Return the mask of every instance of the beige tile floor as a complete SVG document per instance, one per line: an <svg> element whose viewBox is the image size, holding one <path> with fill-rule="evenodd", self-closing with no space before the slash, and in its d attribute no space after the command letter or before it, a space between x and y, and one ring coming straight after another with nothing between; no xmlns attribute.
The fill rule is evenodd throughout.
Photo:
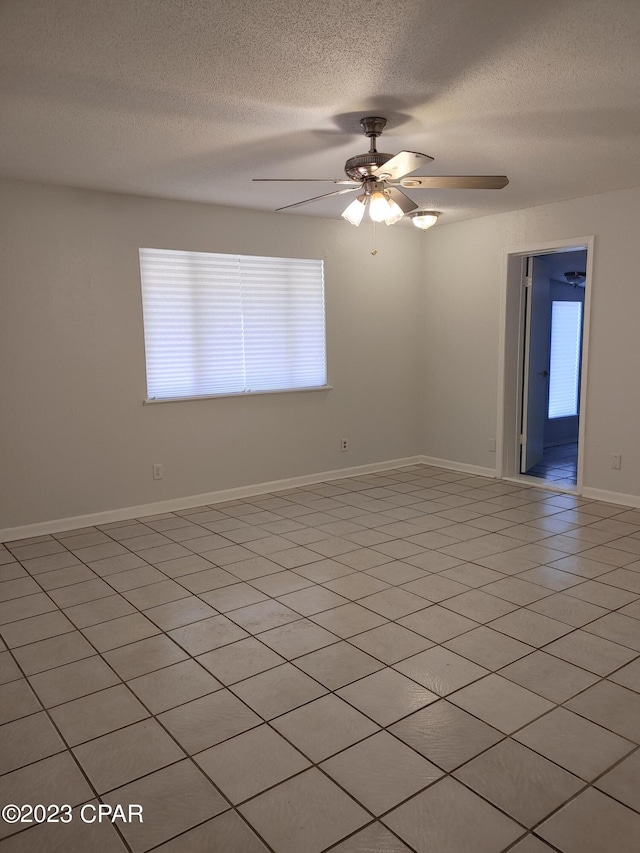
<svg viewBox="0 0 640 853"><path fill-rule="evenodd" d="M225 503L0 545L0 798L3 803L67 803L75 809L71 823L0 824L2 853L157 851L164 853L404 853L545 853L638 853L640 837L640 511L425 466L415 466ZM82 823L78 807L84 804L142 804L144 823Z"/></svg>

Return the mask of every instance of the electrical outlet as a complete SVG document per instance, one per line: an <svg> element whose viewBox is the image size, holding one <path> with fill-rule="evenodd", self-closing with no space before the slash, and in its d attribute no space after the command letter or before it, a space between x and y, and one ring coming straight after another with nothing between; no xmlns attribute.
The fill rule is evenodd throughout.
<svg viewBox="0 0 640 853"><path fill-rule="evenodd" d="M611 468L617 470L621 470L621 454L612 454L611 459Z"/></svg>
<svg viewBox="0 0 640 853"><path fill-rule="evenodd" d="M496 452L496 442L495 438L490 438L489 441L489 451L492 452Z"/></svg>
<svg viewBox="0 0 640 853"><path fill-rule="evenodd" d="M343 437L340 444L342 453L343 452L348 451L348 439L344 438Z"/></svg>
<svg viewBox="0 0 640 853"><path fill-rule="evenodd" d="M159 480L164 478L163 470L163 464L153 464L153 480Z"/></svg>

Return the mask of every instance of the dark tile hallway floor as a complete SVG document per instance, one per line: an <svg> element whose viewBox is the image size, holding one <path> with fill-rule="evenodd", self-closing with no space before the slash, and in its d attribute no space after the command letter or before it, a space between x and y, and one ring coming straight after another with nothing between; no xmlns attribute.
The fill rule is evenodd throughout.
<svg viewBox="0 0 640 853"><path fill-rule="evenodd" d="M525 474L543 479L556 486L575 486L577 482L577 464L578 446L577 442L575 443L545 447L543 459L535 466L529 469Z"/></svg>
<svg viewBox="0 0 640 853"><path fill-rule="evenodd" d="M638 853L640 843L640 511L425 466L415 466L235 501L0 545L0 799L5 803L65 803L74 808L72 822L35 825L0 823L3 853L146 853L322 853L501 853ZM144 823L83 823L81 805L142 805Z"/></svg>

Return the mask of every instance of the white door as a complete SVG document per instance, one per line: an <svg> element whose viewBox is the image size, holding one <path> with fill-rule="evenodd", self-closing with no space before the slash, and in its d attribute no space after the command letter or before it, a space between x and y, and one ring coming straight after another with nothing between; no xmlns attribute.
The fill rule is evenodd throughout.
<svg viewBox="0 0 640 853"><path fill-rule="evenodd" d="M543 257L529 257L527 265L525 338L522 422L521 473L525 473L542 460L544 453L544 433L548 407L550 336L550 279L548 263Z"/></svg>

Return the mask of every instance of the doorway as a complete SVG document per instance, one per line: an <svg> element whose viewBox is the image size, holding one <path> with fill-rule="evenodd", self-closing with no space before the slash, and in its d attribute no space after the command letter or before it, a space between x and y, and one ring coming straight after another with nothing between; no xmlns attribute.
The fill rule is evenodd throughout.
<svg viewBox="0 0 640 853"><path fill-rule="evenodd" d="M525 265L525 300L522 399L521 406L520 473L565 487L575 487L577 483L577 463L579 439L579 406L581 386L581 363L587 252L582 250L528 256Z"/></svg>
<svg viewBox="0 0 640 853"><path fill-rule="evenodd" d="M505 251L500 353L502 381L499 400L496 472L499 477L518 480L560 491L581 492L587 354L593 237Z"/></svg>

